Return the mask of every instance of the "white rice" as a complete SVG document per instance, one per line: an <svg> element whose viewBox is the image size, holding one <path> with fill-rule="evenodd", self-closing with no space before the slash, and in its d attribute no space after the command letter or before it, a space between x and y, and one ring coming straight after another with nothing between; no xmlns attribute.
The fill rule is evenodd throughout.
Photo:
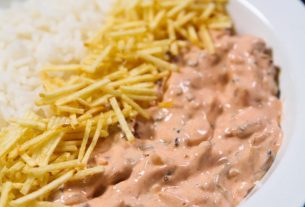
<svg viewBox="0 0 305 207"><path fill-rule="evenodd" d="M0 10L0 111L0 125L11 118L16 118L21 116L27 111L33 108L38 94L42 89L39 77L39 72L42 66L49 64L56 64L73 63L77 62L84 56L85 50L83 43L99 29L103 22L103 16L109 7L112 0L28 0L28 1L13 4L10 8Z"/></svg>

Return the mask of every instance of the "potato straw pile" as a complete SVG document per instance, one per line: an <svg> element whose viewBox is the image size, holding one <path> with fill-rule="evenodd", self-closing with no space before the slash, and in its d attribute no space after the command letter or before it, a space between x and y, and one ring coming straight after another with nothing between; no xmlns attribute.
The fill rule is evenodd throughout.
<svg viewBox="0 0 305 207"><path fill-rule="evenodd" d="M47 202L50 193L69 181L82 179L88 176L103 172L104 166L88 167L91 155L99 139L107 138L110 128L120 127L126 139L132 142L135 138L128 123L138 115L149 118L146 108L158 102L158 83L166 79L172 71L178 70L176 65L171 63L171 59L179 55L179 51L190 43L199 47L204 48L211 52L215 50L208 29L226 29L232 27L232 23L225 10L226 0L121 0L117 1L104 26L96 36L86 44L88 50L87 55L79 64L71 65L51 65L44 68L41 77L44 83L45 90L35 104L49 110L47 114L29 112L23 118L12 121L8 127L2 129L0 136L0 184L1 192L0 207L15 206L63 206L59 204Z"/></svg>

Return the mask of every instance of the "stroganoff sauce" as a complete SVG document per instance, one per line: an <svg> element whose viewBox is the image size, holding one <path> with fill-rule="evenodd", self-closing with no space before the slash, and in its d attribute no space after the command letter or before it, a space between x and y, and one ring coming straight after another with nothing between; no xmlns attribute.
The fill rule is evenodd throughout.
<svg viewBox="0 0 305 207"><path fill-rule="evenodd" d="M282 134L280 126L281 103L277 97L278 92L277 81L277 69L273 64L271 54L262 40L249 36L234 36L219 34L215 34L216 54L211 55L204 51L192 49L179 60L181 67L180 71L172 74L166 85L163 102L173 103L171 108L164 108L154 107L149 110L152 116L152 121L137 120L134 127L135 132L138 138L135 143L129 143L123 140L119 134L115 134L113 139L108 139L100 142L95 151L91 161L91 165L105 165L105 173L87 179L79 183L71 183L55 196L55 200L70 205L86 207L147 207L180 207L191 206L220 207L235 206L249 193L270 167L281 143Z"/></svg>

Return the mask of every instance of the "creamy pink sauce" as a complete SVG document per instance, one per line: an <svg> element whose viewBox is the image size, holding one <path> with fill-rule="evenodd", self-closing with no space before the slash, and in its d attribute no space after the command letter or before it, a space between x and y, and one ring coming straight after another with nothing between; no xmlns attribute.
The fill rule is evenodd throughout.
<svg viewBox="0 0 305 207"><path fill-rule="evenodd" d="M111 138L101 141L95 150L91 161L91 165L105 165L105 172L77 183L71 183L55 196L57 200L66 204L81 207L191 207L219 207L236 206L251 190L264 175L272 163L281 143L282 135L280 124L281 110L281 103L277 97L278 92L277 79L277 68L273 65L271 53L266 47L264 42L257 38L249 36L235 36L216 34L215 38L217 50L216 54L211 55L204 51L197 49L192 49L179 59L180 71L172 74L166 85L163 102L173 102L173 107L161 109L153 106L149 111L152 116L152 121L137 120L134 129L138 138L135 143L127 143L120 134L116 134Z"/></svg>

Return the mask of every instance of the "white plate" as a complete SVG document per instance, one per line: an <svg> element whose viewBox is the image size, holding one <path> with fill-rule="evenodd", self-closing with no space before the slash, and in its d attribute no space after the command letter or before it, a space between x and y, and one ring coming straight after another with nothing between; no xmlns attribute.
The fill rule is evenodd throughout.
<svg viewBox="0 0 305 207"><path fill-rule="evenodd" d="M280 66L282 70L281 77L281 84L282 98L284 105L283 127L284 129L284 141L279 154L275 163L263 180L253 192L241 205L243 207L303 207L305 200L305 162L303 161L305 158L305 7L297 0L231 0L229 10L235 21L236 26L239 32L258 36L264 39L273 49L276 64ZM0 0L0 8L5 7L13 0Z"/></svg>

